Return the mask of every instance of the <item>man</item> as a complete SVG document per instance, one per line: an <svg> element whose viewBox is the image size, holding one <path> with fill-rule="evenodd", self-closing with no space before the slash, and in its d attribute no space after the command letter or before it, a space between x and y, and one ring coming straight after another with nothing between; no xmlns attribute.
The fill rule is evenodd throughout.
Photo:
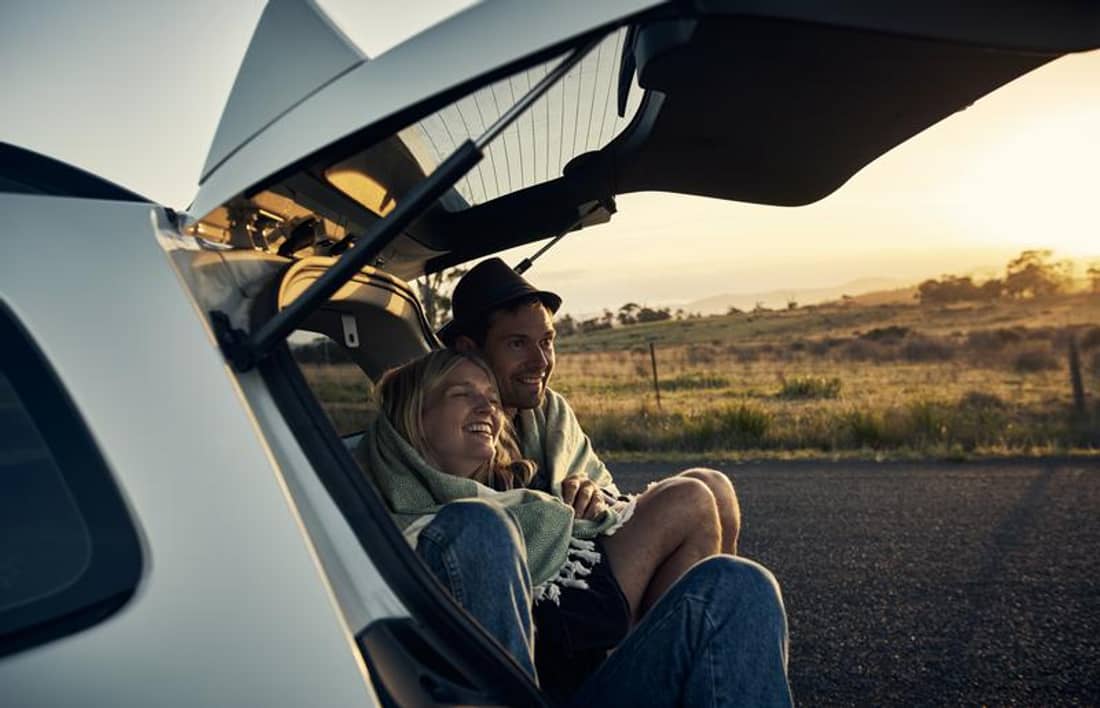
<svg viewBox="0 0 1100 708"><path fill-rule="evenodd" d="M608 698L606 676L624 666L647 673L666 647L649 656L636 645L644 627L650 633L658 615L662 623L677 622L682 611L690 615L693 601L685 601L685 593L693 598L708 597L720 606L700 610L708 619L715 612L723 614L743 598L752 607L777 606L782 631L776 634L775 625L763 633L771 637L755 644L750 637L726 658L737 663L746 651L772 668L757 668L772 694L789 697L785 675L786 628L778 588L768 572L751 562L712 557L717 552L735 555L740 524L739 506L731 482L716 470L694 469L651 486L634 503L634 521L604 541L635 629L576 695ZM566 400L547 387L554 364L554 331L552 316L562 301L556 294L536 289L499 259L490 259L473 268L457 285L453 298L455 319L439 334L445 343L461 350L477 351L488 361L498 380L502 404L515 421L524 456L536 461L541 473L534 486L560 495L581 518L592 518L621 498L608 470L596 454ZM590 668L601 663L604 651L568 654L561 660L546 662L546 646L540 643L538 670L545 684L568 684L568 696ZM742 582L735 577L746 568L749 575L760 573L767 577L775 602L752 592L738 600ZM572 619L568 623L583 639L604 647L607 638L598 634L602 622ZM543 617L559 610L541 603L535 607L536 624L546 626ZM709 639L694 650L711 652ZM776 651L775 637L781 635L782 650ZM582 670L558 672L562 665ZM664 637L665 643L678 641L678 637ZM683 631L696 631L685 625L677 625ZM560 615L550 626L562 624Z"/></svg>
<svg viewBox="0 0 1100 708"><path fill-rule="evenodd" d="M524 455L539 464L541 487L560 493L565 502L573 505L579 517L597 513L608 500L601 490L620 496L607 468L594 451L566 400L547 386L555 364L553 315L561 305L560 296L534 287L497 257L476 265L459 282L452 296L454 319L439 333L445 344L463 350L476 350L487 360L497 377L503 407L514 416ZM640 505L660 495L665 506L675 493L675 505L696 507L683 509L686 523L693 523L713 502L720 526L719 551L736 556L741 519L738 499L729 478L714 469L694 468L650 488L639 501ZM550 470L561 479L561 489L550 489Z"/></svg>

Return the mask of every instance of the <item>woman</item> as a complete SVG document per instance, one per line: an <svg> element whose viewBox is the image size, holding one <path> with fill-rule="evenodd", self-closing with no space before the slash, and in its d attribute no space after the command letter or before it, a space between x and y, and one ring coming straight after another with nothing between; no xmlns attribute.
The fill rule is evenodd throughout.
<svg viewBox="0 0 1100 708"><path fill-rule="evenodd" d="M622 558L632 558L645 543L646 524L628 524L634 509L634 500L601 499L587 507L583 518L576 518L573 508L548 494L525 488L535 473L534 464L520 458L509 425L501 411L493 372L475 355L442 349L384 375L377 388L380 414L375 416L360 448L360 458L410 542L415 545L419 534L445 505L464 499L490 499L504 508L518 524L526 546L528 567L534 587L538 669L545 688L567 696L625 635L639 615L639 597L627 598L615 572L636 573ZM649 605L677 578L661 578L664 587L648 587ZM716 533L713 548L701 547L700 558L718 551Z"/></svg>

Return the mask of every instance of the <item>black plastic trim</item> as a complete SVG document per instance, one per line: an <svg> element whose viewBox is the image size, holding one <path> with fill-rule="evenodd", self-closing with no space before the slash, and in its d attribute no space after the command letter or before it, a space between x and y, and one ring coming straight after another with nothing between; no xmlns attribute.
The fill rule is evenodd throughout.
<svg viewBox="0 0 1100 708"><path fill-rule="evenodd" d="M41 154L5 143L0 143L0 192L17 193L144 203L153 203L149 199L85 171Z"/></svg>

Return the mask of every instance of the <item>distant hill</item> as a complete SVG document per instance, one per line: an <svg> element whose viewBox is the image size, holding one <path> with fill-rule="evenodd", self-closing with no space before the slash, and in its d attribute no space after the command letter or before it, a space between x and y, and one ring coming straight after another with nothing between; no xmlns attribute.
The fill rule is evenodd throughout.
<svg viewBox="0 0 1100 708"><path fill-rule="evenodd" d="M918 290L916 285L886 290L876 290L852 296L852 300L857 304L864 306L895 305L913 304L918 301Z"/></svg>
<svg viewBox="0 0 1100 708"><path fill-rule="evenodd" d="M878 304L913 303L914 287L902 280L890 278L861 278L834 287L799 289L779 289L765 292L745 293L730 293L712 296L684 304L681 308L690 313L697 312L704 315L723 314L732 306L742 310L751 310L759 303L770 309L784 309L791 300L802 306L840 300L846 295L858 299L859 303L869 305Z"/></svg>
<svg viewBox="0 0 1100 708"><path fill-rule="evenodd" d="M563 354L587 351L646 351L651 342L661 349L697 346L721 349L751 345L777 346L786 351L803 351L786 348L786 343L819 341L859 339L861 333L892 328L918 333L922 336L968 341L967 335L972 331L1024 328L1039 330L1055 323L1058 327L1077 326L1095 328L1100 319L1100 297L1078 293L1023 300L1002 299L989 303L967 303L950 306L923 307L911 298L895 304L873 301L866 303L857 295L852 300L790 310L778 309L762 313L722 314L695 319L673 320L616 327L559 338L556 348ZM1100 345L1090 345L1091 356L1100 359ZM1009 340L1020 335L1009 333ZM1100 371L1100 360L1094 369Z"/></svg>

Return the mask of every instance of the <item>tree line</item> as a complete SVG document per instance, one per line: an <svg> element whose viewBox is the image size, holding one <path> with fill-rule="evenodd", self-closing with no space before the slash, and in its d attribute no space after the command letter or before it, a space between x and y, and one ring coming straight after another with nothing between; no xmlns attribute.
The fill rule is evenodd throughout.
<svg viewBox="0 0 1100 708"><path fill-rule="evenodd" d="M918 285L916 296L922 304L947 304L963 302L990 301L1002 298L1025 299L1065 293L1073 288L1073 264L1069 261L1053 261L1051 249L1037 249L1024 251L1006 265L1004 277L990 279L978 284L969 276L944 275L937 279L925 280ZM1100 294L1100 264L1092 264L1086 272L1092 292Z"/></svg>
<svg viewBox="0 0 1100 708"><path fill-rule="evenodd" d="M668 307L650 307L630 302L621 306L616 313L606 308L601 315L583 319L575 318L565 313L555 321L555 327L559 335L566 336L578 333L584 333L608 329L618 326L625 326L670 320L698 319L702 316L698 313L687 313L681 308L674 311Z"/></svg>

